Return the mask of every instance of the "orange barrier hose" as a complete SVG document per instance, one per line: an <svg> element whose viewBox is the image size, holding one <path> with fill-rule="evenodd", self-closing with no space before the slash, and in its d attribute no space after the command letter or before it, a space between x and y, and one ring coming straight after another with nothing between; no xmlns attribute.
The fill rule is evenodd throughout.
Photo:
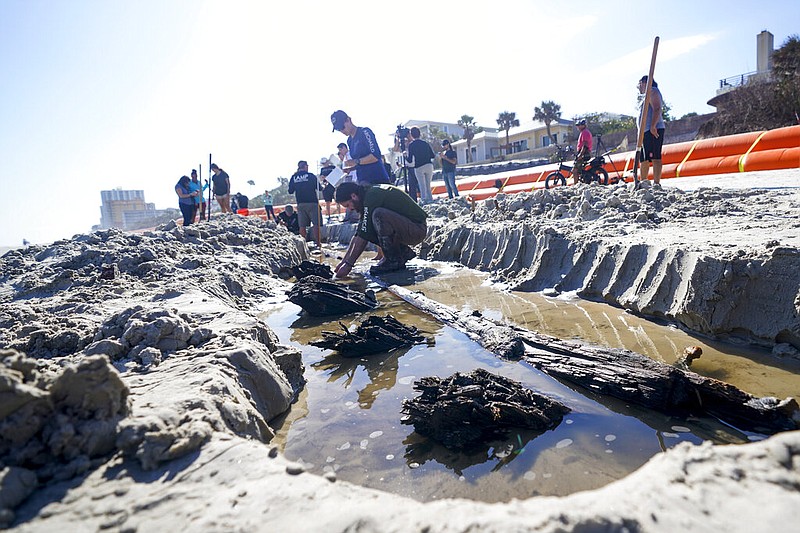
<svg viewBox="0 0 800 533"><path fill-rule="evenodd" d="M662 151L662 178L794 168L800 168L800 125L759 132L753 132L708 139L665 145ZM549 173L557 169L558 164L549 164L532 171L504 178L504 190L509 193L537 189ZM494 186L496 178L489 176L464 178L457 185L460 193L467 193L477 199L492 197L497 190ZM604 167L611 177L621 174L629 178L634 163L635 151L609 155Z"/></svg>
<svg viewBox="0 0 800 533"><path fill-rule="evenodd" d="M764 132L755 150L759 151L770 150L779 148L800 147L800 126L790 126Z"/></svg>
<svg viewBox="0 0 800 533"><path fill-rule="evenodd" d="M691 141L687 142L671 144L663 146L662 151L662 164L680 163L684 158L687 152L692 150L697 143L698 145L700 141Z"/></svg>
<svg viewBox="0 0 800 533"><path fill-rule="evenodd" d="M444 184L440 185L437 183L436 185L432 185L431 187L431 191L433 195L441 194L446 193L446 187Z"/></svg>
<svg viewBox="0 0 800 533"><path fill-rule="evenodd" d="M794 147L792 148L781 148L750 153L744 162L744 172L763 170L773 170L791 168L800 168L800 147Z"/></svg>
<svg viewBox="0 0 800 533"><path fill-rule="evenodd" d="M727 156L725 157L710 157L694 161L688 161L680 165L680 177L696 176L725 173L733 173L738 172L738 156Z"/></svg>
<svg viewBox="0 0 800 533"><path fill-rule="evenodd" d="M763 132L756 138L752 144L744 154L740 156L739 160L738 167L739 172L744 172L744 163L749 153L755 149L759 142L764 136L768 132Z"/></svg>
<svg viewBox="0 0 800 533"><path fill-rule="evenodd" d="M698 143L694 142L691 147L682 160L676 167L675 172L675 176L679 178L682 167L689 159L693 153Z"/></svg>

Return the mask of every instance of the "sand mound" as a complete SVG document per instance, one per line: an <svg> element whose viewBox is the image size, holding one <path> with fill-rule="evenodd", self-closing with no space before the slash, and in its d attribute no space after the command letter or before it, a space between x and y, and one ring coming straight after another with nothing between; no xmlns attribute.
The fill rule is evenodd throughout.
<svg viewBox="0 0 800 533"><path fill-rule="evenodd" d="M286 410L303 384L301 354L279 345L273 332L249 311L255 301L282 293L286 286L275 275L282 268L296 264L306 257L306 245L285 231L259 221L232 216L186 228L170 224L139 236L111 230L8 253L2 257L0 336L0 388L0 463L4 473L0 491L0 505L10 511L37 486L75 477L97 468L115 453L134 459L147 471L197 450L217 432L268 442L274 434L266 422Z"/></svg>

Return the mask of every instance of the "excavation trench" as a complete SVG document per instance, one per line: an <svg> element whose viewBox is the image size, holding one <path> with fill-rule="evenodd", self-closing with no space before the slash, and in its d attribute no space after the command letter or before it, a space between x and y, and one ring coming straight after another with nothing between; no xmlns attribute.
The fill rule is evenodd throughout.
<svg viewBox="0 0 800 533"><path fill-rule="evenodd" d="M453 496L491 502L541 495L564 495L605 485L632 472L657 453L682 442L738 443L764 438L758 434L738 430L711 418L667 416L611 398L598 396L545 375L527 363L503 361L460 332L444 325L385 290L378 290L379 308L369 314L390 315L419 329L430 342L391 353L350 359L309 345L325 331L340 330L337 320L310 317L291 303L269 302L261 315L283 342L299 347L304 355L306 387L287 415L272 423L278 435L273 440L290 459L303 463L309 471L316 473L336 472L336 478L426 501ZM545 334L643 353L658 361L673 363L687 346L701 346L704 355L691 366L698 373L726 381L755 395L785 397L800 391L800 364L794 359L778 360L767 351L740 345L725 344L693 336L676 327L647 320L608 305L585 301L565 294L553 299L537 293L512 292L488 282L485 274L452 264L415 261L408 273L392 280L437 301L460 310L478 310L486 317L502 319ZM563 403L572 410L555 429L542 434L520 431L468 453L448 450L400 423L402 399L416 396L412 383L423 376L445 376L481 368L510 378ZM349 315L340 321L348 326L358 324L366 315Z"/></svg>

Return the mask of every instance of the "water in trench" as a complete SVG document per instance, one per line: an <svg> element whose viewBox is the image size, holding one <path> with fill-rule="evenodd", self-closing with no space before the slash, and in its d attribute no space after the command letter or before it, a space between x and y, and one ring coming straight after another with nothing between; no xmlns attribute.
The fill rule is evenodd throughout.
<svg viewBox="0 0 800 533"><path fill-rule="evenodd" d="M338 331L338 321L309 317L292 303L272 302L264 306L262 317L284 342L302 348L308 384L288 415L274 423L277 435L274 441L289 459L302 462L311 473L335 472L339 479L427 501L440 498L461 497L490 502L541 495L562 495L602 486L633 471L657 453L682 441L744 442L762 437L725 426L714 419L675 418L571 389L524 363L502 361L457 331L439 323L384 290L378 294L381 305L376 314L390 313L402 322L419 328L431 342L402 351L361 358L347 358L309 345L323 330ZM408 281L430 298L461 309L480 309L486 316L508 319L542 333L634 350L669 363L688 345L701 345L705 355L692 366L697 370L705 362L704 372L734 383L754 394L786 396L784 390L800 391L800 369L763 364L771 356L737 346L710 345L676 328L655 324L611 307L570 298L553 299L534 294L504 292L486 281L486 275L447 264L415 262ZM540 434L519 431L470 453L455 453L415 433L413 427L401 424L401 400L415 396L413 380L430 375L445 377L457 371L470 371L478 367L503 375L564 403L573 410L556 429ZM363 315L338 319L347 326L361 322Z"/></svg>

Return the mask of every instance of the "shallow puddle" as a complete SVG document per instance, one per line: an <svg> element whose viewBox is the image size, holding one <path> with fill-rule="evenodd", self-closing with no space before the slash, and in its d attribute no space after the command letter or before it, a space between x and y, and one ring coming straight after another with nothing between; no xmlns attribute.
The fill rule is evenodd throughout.
<svg viewBox="0 0 800 533"><path fill-rule="evenodd" d="M674 418L577 391L523 363L502 361L456 330L443 325L385 291L379 291L379 315L391 314L403 323L418 327L430 341L407 350L361 358L348 358L307 344L321 337L321 330L340 331L339 321L348 326L359 323L366 315L331 320L309 317L292 303L272 302L264 306L262 316L283 342L302 348L308 384L288 415L272 424L278 434L273 440L289 459L302 462L311 473L335 472L339 479L412 497L424 501L455 496L490 502L541 495L564 495L605 485L632 472L657 453L682 441L744 442L762 437L738 431L712 419ZM448 264L417 263L405 279L430 298L455 307L477 309L494 318L504 317L543 333L635 350L670 363L688 345L701 345L705 355L692 366L705 362L715 372L713 352L723 353L676 328L661 326L602 304L530 294L498 292L482 274ZM401 424L401 400L417 395L412 383L424 375L446 377L457 371L470 371L478 367L503 375L564 403L573 410L556 429L543 433L513 432L505 439L469 453L455 453L414 433L413 427ZM757 353L730 356L724 370L731 376L741 367L761 377L750 382L767 388L800 390L798 372L754 362ZM774 372L784 384L776 387Z"/></svg>

